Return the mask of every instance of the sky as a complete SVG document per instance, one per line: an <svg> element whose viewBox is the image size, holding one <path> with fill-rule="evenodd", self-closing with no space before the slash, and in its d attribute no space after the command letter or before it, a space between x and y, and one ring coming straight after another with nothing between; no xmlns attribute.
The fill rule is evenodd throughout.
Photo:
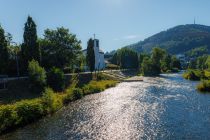
<svg viewBox="0 0 210 140"><path fill-rule="evenodd" d="M96 38L100 40L100 48L106 52L107 51L115 50L124 46L135 43L159 32L178 25L189 24L193 24L195 18L197 24L210 25L210 0L0 0L0 23L6 32L12 33L14 42L21 43L23 39L23 29L28 15L31 15L37 25L38 36L42 39L45 29L55 29L62 26L69 29L71 33L76 34L77 38L82 41L82 46L84 50L87 46L87 41L96 33Z"/></svg>

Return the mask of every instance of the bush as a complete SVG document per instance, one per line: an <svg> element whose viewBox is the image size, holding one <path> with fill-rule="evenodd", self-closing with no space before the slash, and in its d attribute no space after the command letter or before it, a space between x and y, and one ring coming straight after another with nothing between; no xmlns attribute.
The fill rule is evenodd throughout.
<svg viewBox="0 0 210 140"><path fill-rule="evenodd" d="M83 95L83 93L81 89L77 88L76 87L73 91L72 96L73 94L73 100L81 99Z"/></svg>
<svg viewBox="0 0 210 140"><path fill-rule="evenodd" d="M198 90L202 92L210 92L210 80L203 80L197 87Z"/></svg>
<svg viewBox="0 0 210 140"><path fill-rule="evenodd" d="M63 91L65 87L65 79L63 71L58 68L53 67L49 72L47 75L47 80L48 86L50 86L53 90L57 92L59 91Z"/></svg>
<svg viewBox="0 0 210 140"><path fill-rule="evenodd" d="M30 88L31 88L37 92L39 92L43 90L46 84L46 72L44 68L40 67L38 62L34 60L33 59L30 63L29 61L28 71L30 84Z"/></svg>
<svg viewBox="0 0 210 140"><path fill-rule="evenodd" d="M74 88L74 89L69 90L67 94L64 98L64 103L66 104L72 101L74 101L82 98L83 94L82 90L78 88Z"/></svg>
<svg viewBox="0 0 210 140"><path fill-rule="evenodd" d="M14 110L14 106L10 105L3 105L5 106L0 106L0 133L6 130L11 127L14 127L14 125L17 119L17 115L15 111Z"/></svg>
<svg viewBox="0 0 210 140"><path fill-rule="evenodd" d="M100 81L96 82L98 81L92 81L88 84L83 87L82 90L83 88L83 92L86 96L88 94L97 93L105 90L106 88L115 86L117 82L116 81L108 80L104 80Z"/></svg>
<svg viewBox="0 0 210 140"><path fill-rule="evenodd" d="M42 117L44 112L43 111L43 107L39 100L24 100L20 102L19 101L16 105L16 107L15 111L17 112L17 116L18 120L17 120L16 124L21 125L23 125L34 121L37 120Z"/></svg>
<svg viewBox="0 0 210 140"><path fill-rule="evenodd" d="M201 73L197 71L190 70L188 71L187 72L183 74L183 76L185 79L197 81L201 79Z"/></svg>
<svg viewBox="0 0 210 140"><path fill-rule="evenodd" d="M52 89L50 88L45 88L45 89L43 93L42 98L41 98L44 110L46 114L49 113L53 113L56 109L55 102L56 100L55 95Z"/></svg>

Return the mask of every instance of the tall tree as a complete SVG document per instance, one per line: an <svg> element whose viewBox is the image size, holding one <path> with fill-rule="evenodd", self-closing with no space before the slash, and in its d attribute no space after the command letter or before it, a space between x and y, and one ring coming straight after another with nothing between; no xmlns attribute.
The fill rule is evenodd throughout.
<svg viewBox="0 0 210 140"><path fill-rule="evenodd" d="M6 74L7 72L7 68L9 57L9 55L7 45L7 41L5 35L4 29L0 26L0 74Z"/></svg>
<svg viewBox="0 0 210 140"><path fill-rule="evenodd" d="M156 47L154 49L153 47L151 59L154 66L154 70L156 73L156 75L159 75L161 72L161 61L164 57L166 53L166 51L160 48Z"/></svg>
<svg viewBox="0 0 210 140"><path fill-rule="evenodd" d="M27 21L25 24L23 37L24 41L21 47L22 54L23 60L23 67L24 65L26 69L27 68L28 62L34 59L34 60L39 61L40 61L40 54L41 56L40 51L39 44L37 42L37 34L36 25L32 18L33 17L28 16Z"/></svg>
<svg viewBox="0 0 210 140"><path fill-rule="evenodd" d="M87 54L86 58L87 64L90 69L90 70L92 73L95 69L95 60L94 45L94 40L91 39L93 38L89 39L87 49Z"/></svg>
<svg viewBox="0 0 210 140"><path fill-rule="evenodd" d="M77 39L76 35L70 33L69 29L68 29L61 27L62 28L58 28L55 30L47 29L44 34L44 38L43 40L39 40L40 42L41 49L42 53L42 65L47 69L49 69L53 67L53 66L57 67L61 69L67 68L71 70L73 70L76 66L77 68L77 62L80 56L81 52L81 41Z"/></svg>

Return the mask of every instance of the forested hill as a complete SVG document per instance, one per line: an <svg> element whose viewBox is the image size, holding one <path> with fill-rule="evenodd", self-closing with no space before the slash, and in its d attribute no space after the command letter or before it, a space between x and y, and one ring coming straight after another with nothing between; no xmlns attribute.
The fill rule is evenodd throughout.
<svg viewBox="0 0 210 140"><path fill-rule="evenodd" d="M149 52L153 49L151 48L158 46L162 48L167 50L170 53L175 54L184 53L194 48L200 47L203 46L207 46L208 50L210 50L210 26L199 25L195 24L189 24L187 25L180 25L170 29L163 31L148 38L143 41L130 45L126 46L127 47L131 48L139 52L143 51L148 52Z"/></svg>

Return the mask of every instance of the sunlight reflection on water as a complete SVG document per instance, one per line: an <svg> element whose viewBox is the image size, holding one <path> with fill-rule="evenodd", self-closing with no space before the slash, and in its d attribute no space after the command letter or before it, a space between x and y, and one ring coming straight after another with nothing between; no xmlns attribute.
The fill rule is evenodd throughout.
<svg viewBox="0 0 210 140"><path fill-rule="evenodd" d="M210 139L210 133L208 132L210 129L210 95L198 93L195 89L196 82L185 81L180 74L170 74L168 75L161 75L161 77L153 78L144 78L144 82L121 83L117 87L109 89L101 93L88 96L82 99L70 104L51 117L43 119L36 123L29 125L14 132L1 137L0 139L57 139L105 139L109 140L120 139Z"/></svg>

